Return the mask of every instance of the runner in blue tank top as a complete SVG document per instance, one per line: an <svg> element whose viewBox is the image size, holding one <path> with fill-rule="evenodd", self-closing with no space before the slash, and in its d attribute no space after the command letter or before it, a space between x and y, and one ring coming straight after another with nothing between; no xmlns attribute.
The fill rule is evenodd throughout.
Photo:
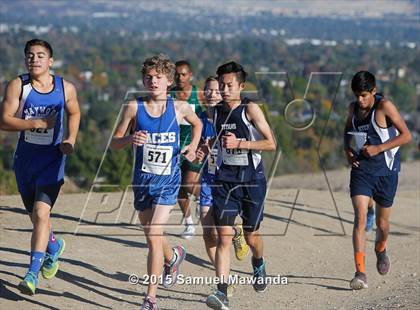
<svg viewBox="0 0 420 310"><path fill-rule="evenodd" d="M14 169L18 188L24 204L33 224L31 248L31 259L28 271L18 287L22 293L34 295L38 281L38 274L40 269L44 278L49 279L55 276L58 269L58 259L64 250L65 244L63 239L59 238L55 239L52 229L50 218L50 214L64 180L65 157L73 152L80 121L80 113L76 91L73 85L60 77L49 74L49 69L53 62L53 52L49 42L36 39L27 42L24 50L28 74L24 74L13 80L8 84L5 97L1 107L0 122L1 129L20 132L14 158ZM66 110L68 120L68 127L67 138L63 140L63 118Z"/></svg>
<svg viewBox="0 0 420 310"><path fill-rule="evenodd" d="M201 135L201 142L197 154L198 163L203 163L201 176L199 204L200 208L200 219L203 229L203 235L206 251L213 266L215 265L215 257L217 241L217 233L213 217L210 211L213 201L212 188L214 183L216 168L217 148L215 144L216 135L213 123L213 110L216 104L222 100L218 86L218 82L216 77L208 77L205 83L204 90L205 101L204 99L206 111L201 112L200 117L203 127Z"/></svg>
<svg viewBox="0 0 420 310"><path fill-rule="evenodd" d="M179 272L179 266L187 254L183 246L177 246L171 249L166 239L163 235L163 225L168 222L170 211L176 205L181 179L178 163L180 152L190 161L194 160L202 127L200 120L185 101L175 100L168 96L167 89L173 82L175 67L166 55L161 54L145 60L142 67L143 83L148 93L147 97L128 102L124 109L111 143L112 149L119 149L132 144L135 150L135 162L133 178L134 203L135 209L139 211L139 218L144 230L149 248L148 261L148 274L151 280L148 286L147 295L143 303L142 309L157 309L156 302L157 282L152 279L159 279L162 273L164 287L170 287L176 283ZM191 124L192 130L192 142L180 151L179 125L184 120ZM133 133L126 136L127 129L132 129Z"/></svg>
<svg viewBox="0 0 420 310"><path fill-rule="evenodd" d="M344 135L344 148L348 162L352 166L350 181L350 194L354 210L353 247L356 272L350 283L350 287L356 290L368 287L365 271L365 230L368 207L371 197L376 203L376 220L377 228L375 246L375 251L377 258L377 270L382 276L390 271L390 261L386 248L386 244L389 233L389 221L392 204L396 193L400 168L400 154L399 147L411 140L410 132L396 107L391 101L376 93L376 84L374 75L366 71L360 71L353 77L351 85L357 101L350 104ZM350 141L354 139L355 148L352 148Z"/></svg>
<svg viewBox="0 0 420 310"><path fill-rule="evenodd" d="M265 261L263 257L263 241L259 231L266 192L266 184L260 152L264 150L268 151L276 149L275 139L262 111L256 104L247 100L241 100L241 92L244 88L246 79L246 73L240 64L230 62L219 67L217 71L219 86L223 101L217 105L214 115L214 122L219 143L215 186L213 192L213 213L218 233L219 240L216 253L216 276L223 281L218 285L218 292L207 297L206 304L213 309L224 309L228 308L227 288L230 283L222 282L229 280L230 264L230 250L235 219L239 214L243 221L243 227L246 241L252 252L252 265L254 272L255 283L253 287L258 292L264 291L266 287Z"/></svg>

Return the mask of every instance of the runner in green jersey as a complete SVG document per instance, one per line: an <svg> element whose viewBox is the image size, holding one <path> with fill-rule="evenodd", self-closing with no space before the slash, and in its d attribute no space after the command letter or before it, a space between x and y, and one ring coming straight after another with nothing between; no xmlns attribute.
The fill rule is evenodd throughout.
<svg viewBox="0 0 420 310"><path fill-rule="evenodd" d="M184 238L189 239L193 237L195 233L195 227L194 227L189 206L190 202L189 194L198 197L200 191L199 176L202 164L189 162L188 160L184 160L184 156L181 154L180 161L182 182L178 198L178 203L184 215L185 231L180 235ZM179 100L187 101L198 116L202 111L201 103L205 101L204 99L202 91L199 91L196 86L191 84L192 76L192 72L190 62L182 60L175 63L176 67L175 79L176 85L170 92L173 97ZM180 138L181 148L191 142L191 126L186 123L180 123Z"/></svg>

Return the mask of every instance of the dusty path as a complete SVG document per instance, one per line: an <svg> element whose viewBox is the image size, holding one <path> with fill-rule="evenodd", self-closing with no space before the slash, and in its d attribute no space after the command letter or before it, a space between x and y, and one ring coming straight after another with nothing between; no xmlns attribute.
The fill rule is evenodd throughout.
<svg viewBox="0 0 420 310"><path fill-rule="evenodd" d="M405 180L403 173L393 212L389 250L392 261L392 269L389 275L381 276L376 272L373 248L374 232L369 233L367 256L367 269L369 289L357 292L350 290L348 284L354 273L351 242L352 212L350 200L346 191L335 191L332 196L327 190L316 190L323 181L322 175L313 175L306 179L304 184L294 183L294 188L281 189L281 183L296 177L283 177L275 180L267 200L262 231L265 235L265 253L268 275L287 277L288 285L272 285L262 294L255 293L251 286L239 285L231 302L231 309L392 309L397 308L420 309L420 225L419 162L408 165ZM30 309L37 308L80 309L139 309L146 288L141 284L133 285L128 282L129 275L134 274L142 277L146 270L146 250L145 239L140 227L132 221L133 213L131 192L123 200L121 193L104 194L98 193L91 195L83 218L83 225L77 225L88 194L61 195L54 210L54 225L56 234L65 238L67 245L57 277L49 281L41 279L37 293L34 297L22 296L17 289L17 285L24 273L28 262L28 250L31 227L18 196L0 196L0 309ZM183 230L178 224L181 218L179 211L174 213L167 228L170 242L184 244L188 251L187 260L180 270L184 276L213 276L214 272L207 260L202 239L199 235L188 242L176 236ZM203 301L211 291L211 286L205 285L179 285L167 290L159 289L159 308L164 309L207 309ZM232 254L233 273L243 277L251 277L250 257L243 262L237 262ZM344 183L348 176L347 171L332 172L336 179ZM342 220L338 216L332 197L335 202ZM111 212L122 202L121 208Z"/></svg>

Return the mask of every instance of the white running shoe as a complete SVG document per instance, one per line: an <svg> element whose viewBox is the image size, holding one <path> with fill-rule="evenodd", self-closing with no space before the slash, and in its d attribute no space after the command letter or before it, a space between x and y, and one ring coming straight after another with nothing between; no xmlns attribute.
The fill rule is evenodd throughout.
<svg viewBox="0 0 420 310"><path fill-rule="evenodd" d="M194 237L196 229L194 225L190 224L188 225L184 225L186 226L184 231L181 233L181 237L185 239L192 239L190 238Z"/></svg>

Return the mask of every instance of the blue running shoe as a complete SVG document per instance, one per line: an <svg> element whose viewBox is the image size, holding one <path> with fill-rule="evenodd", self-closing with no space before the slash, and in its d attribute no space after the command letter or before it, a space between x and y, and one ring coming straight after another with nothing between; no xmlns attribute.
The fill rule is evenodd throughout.
<svg viewBox="0 0 420 310"><path fill-rule="evenodd" d="M229 310L229 301L227 297L223 292L216 290L217 291L213 294L209 295L206 300L206 305L210 308L217 310Z"/></svg>
<svg viewBox="0 0 420 310"><path fill-rule="evenodd" d="M258 267L255 266L254 261L254 257L252 257L253 277L254 281L253 282L253 287L256 292L261 293L265 291L267 287L266 276L267 278L265 267L265 258L263 261L262 265Z"/></svg>
<svg viewBox="0 0 420 310"><path fill-rule="evenodd" d="M55 254L46 253L44 261L42 266L41 271L42 276L46 279L50 279L54 277L56 274L58 270L59 266L58 260L64 251L65 247L65 243L64 239L58 238L57 237L56 242L58 242L60 246L58 250Z"/></svg>
<svg viewBox="0 0 420 310"><path fill-rule="evenodd" d="M23 280L19 283L18 288L19 289L21 293L28 295L34 295L35 293L36 287L38 283L38 280L36 275L32 272L28 271L25 276Z"/></svg>
<svg viewBox="0 0 420 310"><path fill-rule="evenodd" d="M370 207L369 209L368 207L367 218L365 230L367 232L371 231L373 227L375 220L375 211L373 207Z"/></svg>

